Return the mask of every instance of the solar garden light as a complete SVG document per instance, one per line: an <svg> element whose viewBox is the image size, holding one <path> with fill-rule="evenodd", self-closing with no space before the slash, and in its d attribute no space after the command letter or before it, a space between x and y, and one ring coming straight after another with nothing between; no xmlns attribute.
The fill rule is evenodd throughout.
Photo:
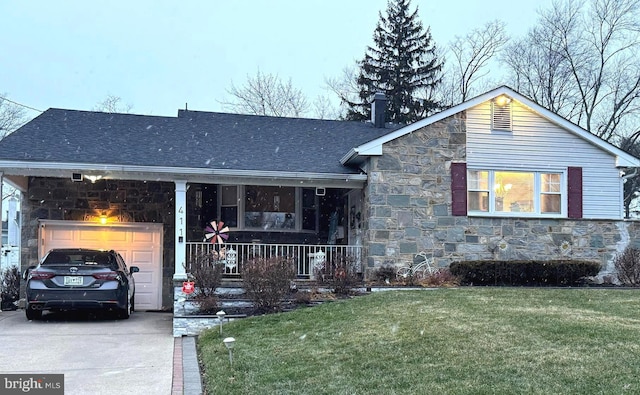
<svg viewBox="0 0 640 395"><path fill-rule="evenodd" d="M230 365L232 365L233 358L232 354L232 350L234 346L235 342L235 338L231 337L228 337L223 340L224 345L225 345L229 352L229 357Z"/></svg>
<svg viewBox="0 0 640 395"><path fill-rule="evenodd" d="M222 336L222 326L224 318L226 314L223 310L221 310L217 312L216 315L218 318L219 319L220 333Z"/></svg>

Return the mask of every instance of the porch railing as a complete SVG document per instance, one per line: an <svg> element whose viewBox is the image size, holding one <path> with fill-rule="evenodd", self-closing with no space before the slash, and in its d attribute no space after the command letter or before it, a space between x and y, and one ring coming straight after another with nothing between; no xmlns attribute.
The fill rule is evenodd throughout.
<svg viewBox="0 0 640 395"><path fill-rule="evenodd" d="M273 257L282 256L292 258L295 264L298 278L304 278L315 279L316 274L341 261L348 260L357 272L362 272L362 247L354 245L317 245L283 244L233 243L227 243L223 245L201 242L186 242L186 257L188 262L193 260L201 254L218 254L220 262L225 265L225 275L232 277L241 275L243 263L249 259L257 257L268 259Z"/></svg>

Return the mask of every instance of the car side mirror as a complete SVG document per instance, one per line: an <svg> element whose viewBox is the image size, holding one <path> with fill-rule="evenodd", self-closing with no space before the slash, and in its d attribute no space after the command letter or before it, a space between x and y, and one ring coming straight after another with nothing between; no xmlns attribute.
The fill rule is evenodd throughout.
<svg viewBox="0 0 640 395"><path fill-rule="evenodd" d="M23 273L22 278L23 280L27 280L30 272L37 266L33 265L30 265Z"/></svg>
<svg viewBox="0 0 640 395"><path fill-rule="evenodd" d="M135 266L131 266L133 267L130 267L130 272L131 274L136 273L140 271L139 267Z"/></svg>

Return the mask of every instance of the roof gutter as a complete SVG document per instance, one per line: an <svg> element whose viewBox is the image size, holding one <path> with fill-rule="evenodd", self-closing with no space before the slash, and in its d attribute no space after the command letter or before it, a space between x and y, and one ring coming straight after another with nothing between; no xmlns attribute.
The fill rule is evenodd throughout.
<svg viewBox="0 0 640 395"><path fill-rule="evenodd" d="M165 167L98 164L58 163L50 163L19 161L0 161L0 169L5 175L24 176L32 176L70 178L73 173L82 173L88 175L95 175L105 179L126 179L164 181L185 180L189 182L241 182L247 185L266 184L280 185L295 184L295 186L306 185L333 187L361 187L365 182L367 178L366 174L317 173L247 170Z"/></svg>
<svg viewBox="0 0 640 395"><path fill-rule="evenodd" d="M339 160L342 165L347 165L351 163L353 160L359 156L359 153L357 149L353 148Z"/></svg>

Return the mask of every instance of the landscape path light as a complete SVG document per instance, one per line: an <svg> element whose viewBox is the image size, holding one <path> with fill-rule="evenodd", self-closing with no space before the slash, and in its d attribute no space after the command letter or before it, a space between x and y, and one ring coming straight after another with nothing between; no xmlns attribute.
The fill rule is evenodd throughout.
<svg viewBox="0 0 640 395"><path fill-rule="evenodd" d="M222 336L222 326L224 318L226 315L226 313L222 310L221 310L217 312L216 315L218 318L219 319L220 333Z"/></svg>
<svg viewBox="0 0 640 395"><path fill-rule="evenodd" d="M230 364L231 366L233 361L232 350L235 344L235 338L231 337L228 337L223 340L224 345L225 345L229 352L229 358Z"/></svg>

